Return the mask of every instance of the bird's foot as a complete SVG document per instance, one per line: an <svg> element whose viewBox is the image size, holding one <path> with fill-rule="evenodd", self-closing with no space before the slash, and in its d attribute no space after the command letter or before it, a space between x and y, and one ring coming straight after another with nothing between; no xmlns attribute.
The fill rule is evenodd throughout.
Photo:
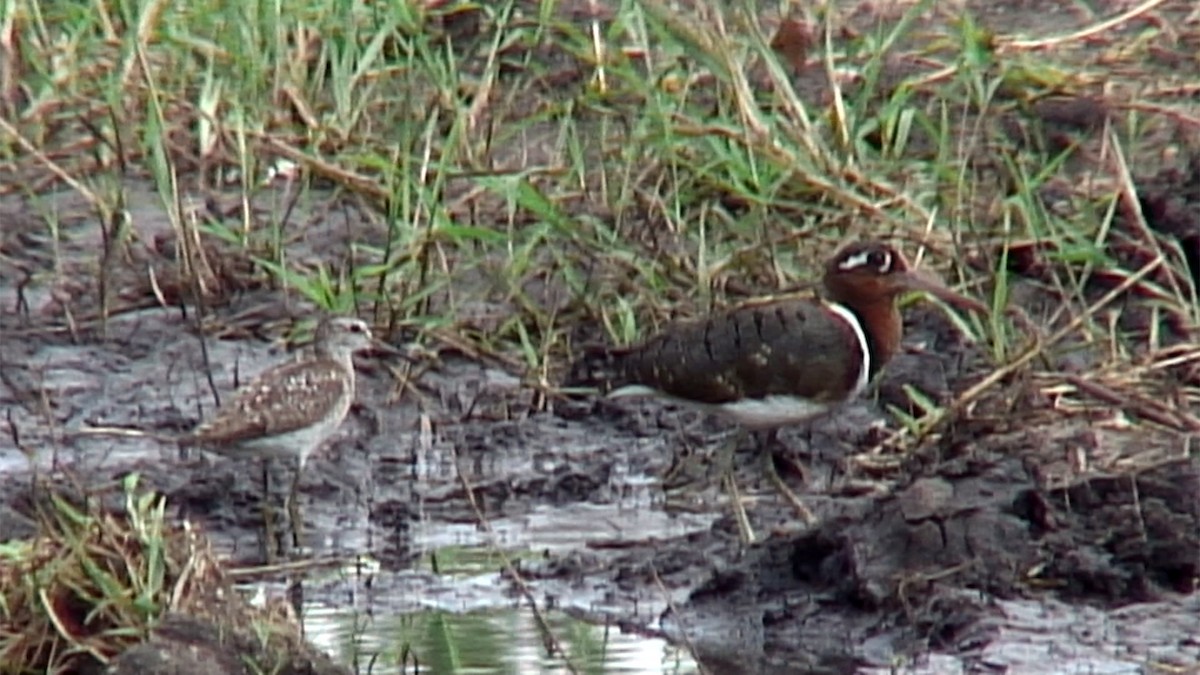
<svg viewBox="0 0 1200 675"><path fill-rule="evenodd" d="M672 452L671 464L662 473L659 478L664 491L670 492L679 490L697 482L704 471L703 458L697 456L693 448L689 444Z"/></svg>
<svg viewBox="0 0 1200 675"><path fill-rule="evenodd" d="M686 445L674 453L671 464L661 477L663 488L667 495L667 507L677 511L700 512L711 510L711 502L696 495L711 486L717 485L728 497L740 539L745 544L753 544L757 539L744 504L750 499L741 495L736 482L735 459L737 450L745 435L745 431L739 431L722 439L717 447L710 452L696 452L692 446Z"/></svg>

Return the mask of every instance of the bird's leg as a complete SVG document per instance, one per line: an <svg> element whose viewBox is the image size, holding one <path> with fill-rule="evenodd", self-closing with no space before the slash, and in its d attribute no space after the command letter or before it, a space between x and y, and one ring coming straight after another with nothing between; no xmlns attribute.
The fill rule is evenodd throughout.
<svg viewBox="0 0 1200 675"><path fill-rule="evenodd" d="M692 449L688 439L680 427L676 425L675 432L682 447L673 450L670 465L661 473L660 480L665 492L669 492L677 488L687 485L692 479L688 474L690 468L689 464L692 460Z"/></svg>
<svg viewBox="0 0 1200 675"><path fill-rule="evenodd" d="M718 449L717 461L722 480L731 500L735 518L742 543L747 545L755 543L757 539L744 506L736 482L735 462L737 447L746 436L745 430L739 427L737 432Z"/></svg>
<svg viewBox="0 0 1200 675"><path fill-rule="evenodd" d="M797 475L803 483L808 483L808 470L804 461L795 458L790 454L780 454L772 452L772 456L775 461L775 468L777 472L783 467L785 474L790 473ZM814 433L812 424L806 424L804 428L806 437L805 455L810 457L814 455ZM777 448L783 448L777 434L773 440Z"/></svg>
<svg viewBox="0 0 1200 675"><path fill-rule="evenodd" d="M733 515L738 528L740 540L745 544L753 544L756 539L736 483L735 459L737 450L742 440L746 438L746 431L739 426L735 432L723 439L712 454L713 460L706 472L705 481L711 481L714 474L720 486L728 494L733 506ZM685 449L674 456L672 464L664 473L662 477L664 491L669 491L680 488L697 479L686 474L695 473L695 466L687 466L695 462L689 450ZM681 439L686 443L682 429L677 429Z"/></svg>
<svg viewBox="0 0 1200 675"><path fill-rule="evenodd" d="M739 537L743 544L749 545L756 542L756 536L742 502L741 496L737 486L735 472L729 471L724 474L725 487L733 504L734 517L738 527Z"/></svg>
<svg viewBox="0 0 1200 675"><path fill-rule="evenodd" d="M788 486L776 470L774 454L774 446L778 444L777 429L754 432L764 464L764 470L768 478L777 490L792 507L797 514L807 525L813 525L817 519L803 502Z"/></svg>
<svg viewBox="0 0 1200 675"><path fill-rule="evenodd" d="M660 476L664 491L670 492L704 480L706 486L713 475L712 453L697 453L694 439L688 436L680 419L675 419L674 430L678 442L673 448L670 465ZM718 478L723 478L723 464L716 464ZM723 457L723 453L717 452L717 458Z"/></svg>
<svg viewBox="0 0 1200 675"><path fill-rule="evenodd" d="M271 503L270 478L270 458L263 458L261 462L261 470L262 490L261 505L264 524L263 541L263 548L264 560L269 564L273 563L275 550L275 545L273 509Z"/></svg>
<svg viewBox="0 0 1200 675"><path fill-rule="evenodd" d="M303 523L300 517L301 516L298 503L298 492L301 474L303 467L303 460L297 463L296 472L289 491L287 506L292 532L292 541L294 549L300 549L303 544Z"/></svg>

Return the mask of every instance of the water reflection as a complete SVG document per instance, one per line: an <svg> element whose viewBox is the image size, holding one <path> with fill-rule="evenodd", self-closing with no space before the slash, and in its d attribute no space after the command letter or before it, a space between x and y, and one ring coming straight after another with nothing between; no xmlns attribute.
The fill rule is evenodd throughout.
<svg viewBox="0 0 1200 675"><path fill-rule="evenodd" d="M341 663L349 665L360 673L398 674L418 672L468 674L577 672L584 673L694 673L699 671L686 653L662 641L623 633L617 628L587 624L555 611L544 614L544 630L528 607L499 609L458 614L439 610L385 615L332 607L308 607L305 618L306 637ZM551 639L558 642L568 659L548 656Z"/></svg>
<svg viewBox="0 0 1200 675"><path fill-rule="evenodd" d="M500 571L505 566L497 549L481 545L459 545L427 550L404 569L387 568L368 556L354 556L341 565L308 570L303 579L303 623L307 640L358 673L695 673L700 671L685 651L661 639L627 632L614 625L602 625L608 616L641 617L635 624L653 625L667 604L649 599L632 610L598 589L551 590L531 579L531 593L539 605L540 619ZM505 550L504 556L519 566L521 561L542 557L523 547ZM285 593L282 583L259 589L272 597Z"/></svg>

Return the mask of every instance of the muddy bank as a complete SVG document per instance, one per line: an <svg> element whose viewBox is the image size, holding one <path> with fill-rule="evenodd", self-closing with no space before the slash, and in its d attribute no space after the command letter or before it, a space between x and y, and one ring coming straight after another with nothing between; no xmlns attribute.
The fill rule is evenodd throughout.
<svg viewBox="0 0 1200 675"><path fill-rule="evenodd" d="M519 601L517 575L538 605L686 645L714 672L867 671L902 666L916 672L1001 669L1034 673L1051 663L1083 671L1136 672L1161 663L1185 671L1200 662L1200 621L1194 588L1199 572L1197 460L1188 433L1160 431L1109 404L1067 408L1032 375L1005 383L1004 395L944 428L914 453L884 443L898 426L886 408L916 413L905 384L944 404L989 372L982 346L966 344L939 310L926 306L909 312L905 347L869 396L804 429L788 429L781 437L804 476L789 474L823 524L803 532L764 482L748 445L739 453L737 477L756 529L771 539L750 549L741 547L710 457L732 429L708 416L660 402L549 398L523 381L521 369L434 342L435 356L413 371L398 363L359 359L359 399L339 434L310 461L300 486L310 556L371 558L381 567L369 580L300 578L307 596L337 604L369 587L383 612L417 607L507 607ZM179 458L174 448L146 438L105 438L79 434L85 426L126 426L156 433L187 429L212 411L214 398L285 355L280 341L312 307L287 304L272 290L246 285L203 330L179 309L128 308L102 325L85 313L90 300L80 294L97 240L86 216L62 223L71 235L57 248L67 287L32 283L6 267L0 351L0 483L0 539L29 532L16 497L28 482L28 456L48 475L70 475L85 487L106 484L135 470L169 499L174 514L197 522L235 564L261 561L258 468L222 458ZM420 556L452 547L504 551L519 560L515 574L495 561L487 574L461 580L413 567ZM1036 284L1048 261L1039 257L1012 289L1039 321L1064 301ZM48 246L31 220L21 249L35 267ZM129 295L146 295L144 269L130 264ZM1084 373L1089 363L1074 352L1052 366ZM348 247L327 229L311 246ZM1161 205L1178 226L1186 209L1159 199ZM276 466L273 483L285 486L291 467ZM413 336L401 329L389 337L400 346Z"/></svg>
<svg viewBox="0 0 1200 675"><path fill-rule="evenodd" d="M1200 570L1200 509L1196 498L1200 477L1196 461L1186 455L1129 473L1080 477L1056 488L1047 484L1045 459L1071 446L1034 432L1015 432L983 442L962 443L962 453L898 485L889 495L872 498L829 496L825 521L812 532L777 537L744 551L729 532L699 533L680 542L648 542L617 554L593 551L522 569L550 586L578 584L578 577L607 580L621 597L634 601L640 588L657 586L678 591L682 598L663 615L656 629L691 646L712 672L846 672L904 666L916 672L974 671L997 668L1011 672L1144 672L1147 667L1190 669L1200 662L1200 605L1194 592Z"/></svg>
<svg viewBox="0 0 1200 675"><path fill-rule="evenodd" d="M806 499L823 523L803 532L761 478L748 443L739 456L738 485L754 498L749 510L758 531L774 537L750 548L742 547L708 459L730 429L711 418L654 401L555 400L547 411L534 408L531 391L504 370L448 355L399 394L387 363L360 362L360 398L338 438L312 460L301 483L302 506L313 555L368 554L383 563L372 587L414 589L409 572L417 555L440 542L502 548L522 559L515 570L539 605L687 645L712 672L864 672L903 664L914 672L1006 668L1035 673L1048 662L1101 672L1134 672L1153 663L1185 668L1200 661L1200 619L1194 587L1200 572L1200 473L1183 436L1130 431L1074 420L1031 426L997 414L957 423L917 454L897 456L871 448L884 438L882 404L905 405L901 383L915 381L932 396L945 400L979 376L980 355L957 335L935 308L913 312L907 344L871 399L848 405L837 415L782 435L796 460L806 466ZM195 422L209 392L193 371L195 337L174 313L155 310L111 321L108 336L35 331L6 338L5 403L23 450L35 449L45 469L61 468L100 484L137 470L182 513L206 528L234 560L257 561L261 534L257 469L219 458L182 460L148 439L99 438L71 433L88 423L172 430ZM280 356L257 339L213 341L222 386ZM518 587L513 573L496 567L496 589L474 598L481 605L510 603ZM28 479L14 445L5 446L7 495ZM310 583L309 596L341 598L354 581ZM681 462L692 479L665 493L659 477ZM456 596L435 574L414 592ZM50 426L30 390L52 399ZM467 488L493 533L480 529ZM277 467L276 486L285 485L285 467Z"/></svg>

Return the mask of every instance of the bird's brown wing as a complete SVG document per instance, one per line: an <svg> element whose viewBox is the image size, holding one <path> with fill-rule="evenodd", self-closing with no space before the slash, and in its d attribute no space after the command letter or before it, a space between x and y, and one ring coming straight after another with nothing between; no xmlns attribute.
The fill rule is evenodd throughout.
<svg viewBox="0 0 1200 675"><path fill-rule="evenodd" d="M676 325L642 344L624 349L586 354L573 371L576 381L590 379L607 390L638 383L680 398L713 404L774 395L794 395L818 401L840 400L855 387L864 355L854 329L840 316L831 312L827 306L811 300L787 300L743 306L693 323Z"/></svg>
<svg viewBox="0 0 1200 675"><path fill-rule="evenodd" d="M339 363L329 359L284 364L266 371L236 393L234 399L219 409L214 416L192 432L187 440L203 444L231 444L272 435L287 433L310 425L317 419L333 410L350 385Z"/></svg>

